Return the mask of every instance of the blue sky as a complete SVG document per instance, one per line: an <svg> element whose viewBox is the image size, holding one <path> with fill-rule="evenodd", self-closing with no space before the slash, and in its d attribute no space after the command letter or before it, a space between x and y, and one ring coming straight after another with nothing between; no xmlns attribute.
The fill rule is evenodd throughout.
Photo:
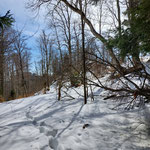
<svg viewBox="0 0 150 150"><path fill-rule="evenodd" d="M32 57L32 61L33 63L35 59L36 61L38 56L38 51L36 45L36 39L38 36L42 28L43 29L45 27L44 20L44 18L40 12L41 16L38 16L38 18L35 18L35 13L31 12L31 10L25 8L26 4L29 1L27 0L1 0L0 9L0 15L5 15L5 13L9 10L11 11L11 15L12 13L15 20L14 27L14 28L19 30L23 30L23 33L26 35L31 37L28 41L28 45L31 49Z"/></svg>

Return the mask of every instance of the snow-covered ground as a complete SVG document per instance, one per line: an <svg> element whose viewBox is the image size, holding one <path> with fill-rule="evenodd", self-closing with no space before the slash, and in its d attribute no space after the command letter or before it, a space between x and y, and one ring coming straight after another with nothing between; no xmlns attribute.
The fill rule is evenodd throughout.
<svg viewBox="0 0 150 150"><path fill-rule="evenodd" d="M83 98L76 93L78 92L82 95L82 87L76 88L76 91L71 89L67 92L72 96L76 98L72 100L66 99L61 101L57 101L55 88L51 87L50 93L38 95L26 98L4 103L0 104L0 150L150 150L150 132L149 125L146 125L148 119L149 119L148 113L150 115L148 106L146 110L142 109L136 109L128 111L121 109L114 109L118 102L110 100L103 100L103 96L109 94L98 87L94 89L94 93L96 96L93 102L89 97L88 104L84 105L83 102ZM83 128L84 124L87 127ZM148 116L147 118L143 116Z"/></svg>

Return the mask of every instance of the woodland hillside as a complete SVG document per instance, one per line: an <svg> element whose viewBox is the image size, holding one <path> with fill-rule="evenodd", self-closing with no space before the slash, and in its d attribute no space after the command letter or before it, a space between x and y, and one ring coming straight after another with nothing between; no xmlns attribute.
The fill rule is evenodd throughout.
<svg viewBox="0 0 150 150"><path fill-rule="evenodd" d="M27 11L34 16L30 19L38 23L37 19L38 17L42 26L38 26L38 30L30 33L25 31L25 28L17 28L17 22L14 15L11 10L12 5L5 13L0 13L0 122L0 150L31 150L29 149L47 150L51 149L58 150L117 150L121 149L126 150L150 150L150 127L150 115L149 111L150 93L150 0L25 0L24 6ZM44 23L43 27L41 19Z"/></svg>

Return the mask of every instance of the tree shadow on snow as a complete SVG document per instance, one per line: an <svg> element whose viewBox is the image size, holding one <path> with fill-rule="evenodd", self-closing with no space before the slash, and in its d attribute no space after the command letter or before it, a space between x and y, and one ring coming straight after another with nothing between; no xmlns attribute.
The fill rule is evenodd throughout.
<svg viewBox="0 0 150 150"><path fill-rule="evenodd" d="M75 120L76 120L77 116L79 116L80 113L84 105L85 104L82 104L78 111L73 117L68 125L58 134L56 138L60 137L61 133L62 135L64 131L65 133L65 129L66 130L72 125Z"/></svg>

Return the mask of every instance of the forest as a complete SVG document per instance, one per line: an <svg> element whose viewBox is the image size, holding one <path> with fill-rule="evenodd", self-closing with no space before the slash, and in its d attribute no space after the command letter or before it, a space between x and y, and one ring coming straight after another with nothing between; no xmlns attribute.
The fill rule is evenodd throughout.
<svg viewBox="0 0 150 150"><path fill-rule="evenodd" d="M149 137L146 137L147 144L138 147L137 144L123 147L123 149L135 149L140 150L145 148L150 149L149 141L150 121L149 117L150 87L150 0L25 0L25 9L34 15L33 20L44 12L44 17L45 28L38 29L38 33L33 34L29 36L25 34L24 29L20 30L15 28L14 24L17 24L10 8L5 14L0 14L0 103L4 105L10 102L11 104L15 103L15 99L20 99L25 98L30 99L33 104L29 105L25 115L29 122L25 122L25 125L31 121L33 126L39 129L39 132L52 137L49 141L49 148L56 150L68 150L87 149L84 144L80 147L76 146L70 147L60 144L63 140L62 135L68 131L74 122L85 119L87 121L81 121L83 129L90 129L89 133L84 133L84 135L88 134L95 136L96 130L101 131L96 125L100 123L89 121L92 117L96 118L108 114L106 109L112 106L110 116L104 122L108 119L115 125L115 121L111 119L116 115L120 119L117 128L125 124L121 121L121 117L129 119L126 126L127 129L131 129L138 119L132 120L137 114L129 114L134 110L142 110L140 117L144 116L145 123L140 123L136 128L144 124L146 130L133 135L135 137L142 133L147 133ZM48 127L49 123L40 120L47 119L49 115L53 117L53 112L58 112L67 113L63 115L65 116L77 110L71 111L76 107L81 109L73 115L69 115L70 119L67 126L64 118L59 117L50 124L56 123L57 128L49 131ZM35 38L34 49L39 55L33 62L34 53L32 48L28 45L31 37ZM56 110L46 113L49 110L54 109L55 103L49 102L45 108L44 100L46 103L48 97L55 99L57 103ZM127 112L126 116L118 116L118 112L113 116L113 112L116 108L120 110L120 108ZM111 127L116 131L111 131L119 136L127 131ZM59 126L56 122L57 119L60 119L59 123L63 123L65 127L61 131ZM111 146L107 149L107 143L103 143L102 150L114 149ZM100 150L101 144L98 144L98 147L88 148L95 150ZM47 150L45 146L40 146L39 150ZM36 101L36 95L41 100L38 104ZM102 129L103 137L107 134ZM43 94L43 102L39 97ZM129 140L123 139L122 144ZM111 132L106 138L110 139ZM118 147L114 145L114 148L119 149L120 145ZM79 100L80 106L75 102ZM75 125L78 129L79 122ZM23 105L17 105L18 109ZM116 141L108 144L113 145ZM32 109L32 107L36 108L36 104L38 109ZM93 125L97 127L92 130ZM69 107L68 114L66 108ZM84 112L82 116L79 112ZM98 112L97 107L101 108ZM46 94L52 94L50 97ZM111 124L108 127L110 131ZM40 116L36 116L36 112ZM128 115L132 115L131 119ZM25 104L28 105L28 100ZM131 121L131 128L129 122Z"/></svg>
<svg viewBox="0 0 150 150"><path fill-rule="evenodd" d="M27 2L26 7L35 13L40 13L40 9L44 9L46 12L45 14L48 32L42 29L39 36L36 40L36 48L39 52L41 57L39 61L36 61L34 65L30 66L31 54L30 49L27 45L28 39L23 32L13 29L13 24L15 21L9 10L5 15L1 17L0 23L1 27L0 46L0 93L1 101L9 100L17 98L31 95L44 88L50 91L49 87L53 82L57 81L59 91L58 92L58 99L61 99L61 89L66 82L71 82L69 86L74 87L84 84L85 104L88 91L86 85L94 85L119 94L119 97L132 97L141 99L145 101L149 101L150 92L149 81L150 80L149 67L148 63L143 62L144 57L149 57L149 40L150 28L149 23L150 21L149 16L150 12L149 9L150 5L149 1L141 0L143 1L133 0L135 1L125 0L119 1L105 0L65 1L67 0L57 1L50 0L46 1L40 0L36 0ZM94 82L93 80L89 79L87 73L93 74L93 78L97 79L110 73L110 78L116 79L122 81L122 87L116 88L111 88L99 82ZM131 78L137 78L140 83L134 83ZM31 73L31 67L36 68Z"/></svg>

